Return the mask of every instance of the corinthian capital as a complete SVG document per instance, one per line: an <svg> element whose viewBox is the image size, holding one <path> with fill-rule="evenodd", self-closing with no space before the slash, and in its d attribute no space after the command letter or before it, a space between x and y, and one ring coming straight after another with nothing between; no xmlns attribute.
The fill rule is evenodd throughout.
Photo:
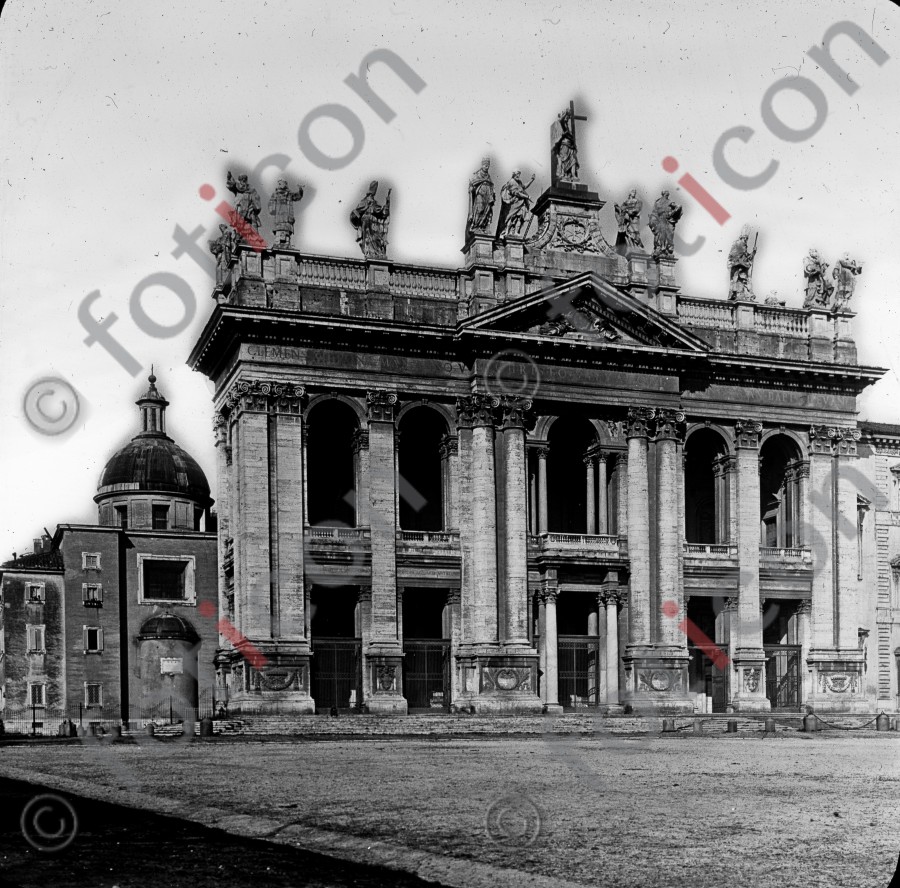
<svg viewBox="0 0 900 888"><path fill-rule="evenodd" d="M382 390L367 391L366 397L368 417L369 421L386 422L394 422L394 408L398 400L396 393Z"/></svg>
<svg viewBox="0 0 900 888"><path fill-rule="evenodd" d="M491 395L474 394L456 399L457 423L459 427L470 428L476 426L492 426L494 422L494 412L500 405L500 399Z"/></svg>
<svg viewBox="0 0 900 888"><path fill-rule="evenodd" d="M762 429L761 422L754 420L737 420L735 423L735 441L737 447L748 448L758 448Z"/></svg>
<svg viewBox="0 0 900 888"><path fill-rule="evenodd" d="M652 423L656 415L655 409L647 407L633 407L629 409L626 424L626 438L643 437L649 437Z"/></svg>
<svg viewBox="0 0 900 888"><path fill-rule="evenodd" d="M661 439L684 440L685 426L685 414L681 411L670 409L661 409L656 411L656 439Z"/></svg>
<svg viewBox="0 0 900 888"><path fill-rule="evenodd" d="M504 428L519 428L523 429L531 425L531 418L532 401L525 398L513 396L505 396L501 398L500 407L502 418L502 424Z"/></svg>

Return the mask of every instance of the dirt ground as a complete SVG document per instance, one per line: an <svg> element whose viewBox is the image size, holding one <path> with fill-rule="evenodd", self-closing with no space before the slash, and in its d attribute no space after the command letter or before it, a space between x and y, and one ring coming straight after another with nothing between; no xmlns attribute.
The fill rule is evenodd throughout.
<svg viewBox="0 0 900 888"><path fill-rule="evenodd" d="M308 830L356 840L358 849L377 845L393 849L398 863L409 850L452 858L464 870L467 861L548 877L540 883L684 888L708 886L885 888L892 879L900 849L900 735L871 733L864 736L839 734L699 737L686 734L621 739L548 737L493 740L251 740L238 738L189 743L158 741L90 747L80 744L0 747L0 773L72 777L126 798L138 794L168 799L167 813L212 823L210 808L241 814L228 828L251 835L255 818L273 840L303 845Z"/></svg>

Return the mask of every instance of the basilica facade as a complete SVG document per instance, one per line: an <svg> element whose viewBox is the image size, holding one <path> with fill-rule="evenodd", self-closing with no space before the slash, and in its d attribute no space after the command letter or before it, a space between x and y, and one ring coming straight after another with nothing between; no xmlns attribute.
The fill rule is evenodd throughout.
<svg viewBox="0 0 900 888"><path fill-rule="evenodd" d="M236 632L220 639L215 668L231 712L272 714L355 709L376 713L428 711L539 713L597 705L609 711L803 711L860 713L897 705L897 602L876 589L900 543L875 525L889 521L890 452L899 439L859 427L856 397L885 372L861 363L853 340L848 300L831 300L823 279L803 309L756 298L746 237L720 299L696 298L679 289L671 237L681 211L664 193L650 214L654 246L641 242L641 202L634 193L618 208L620 243L600 225L604 200L579 179L573 121L562 118L555 137L553 182L533 204L518 173L504 186L499 219L488 162L470 182L470 213L460 269L394 262L386 254L389 207L378 203L376 181L356 213L362 259L304 254L283 235L275 248L217 242L216 305L189 362L214 382L219 510L219 610ZM251 648L266 658L261 669L246 654Z"/></svg>

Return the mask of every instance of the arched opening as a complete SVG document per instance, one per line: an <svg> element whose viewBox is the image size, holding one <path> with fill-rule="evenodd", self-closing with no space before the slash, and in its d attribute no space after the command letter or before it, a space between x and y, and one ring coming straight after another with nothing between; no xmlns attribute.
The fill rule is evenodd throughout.
<svg viewBox="0 0 900 888"><path fill-rule="evenodd" d="M354 437L358 429L357 417L349 406L335 399L325 401L314 406L307 421L307 468L308 520L310 525L339 526L356 527L357 466L354 451Z"/></svg>
<svg viewBox="0 0 900 888"><path fill-rule="evenodd" d="M595 429L583 418L562 417L554 422L548 434L549 452L547 456L547 477L548 527L540 529L555 533L587 534L597 532L589 529L588 490L585 459L590 448L597 444Z"/></svg>
<svg viewBox="0 0 900 888"><path fill-rule="evenodd" d="M760 515L761 543L762 547L785 548L802 546L801 531L801 468L803 463L799 449L795 442L786 435L775 435L764 442L760 451Z"/></svg>
<svg viewBox="0 0 900 888"><path fill-rule="evenodd" d="M697 544L718 544L730 542L730 504L732 467L726 443L721 435L712 429L704 428L696 431L690 435L685 444L685 530L687 542Z"/></svg>
<svg viewBox="0 0 900 888"><path fill-rule="evenodd" d="M398 427L399 507L399 527L404 530L425 531L439 531L445 529L446 523L444 490L449 478L448 457L445 449L442 453L442 444L447 435L447 426L442 416L436 410L423 406L412 409L402 417Z"/></svg>

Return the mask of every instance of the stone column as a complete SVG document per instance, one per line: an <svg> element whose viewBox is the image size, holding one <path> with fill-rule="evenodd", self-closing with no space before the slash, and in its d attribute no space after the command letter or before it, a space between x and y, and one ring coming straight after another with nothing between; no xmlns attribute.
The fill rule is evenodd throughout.
<svg viewBox="0 0 900 888"><path fill-rule="evenodd" d="M458 467L458 437L448 435L442 440L440 452L442 461L443 485L444 503L443 501L444 530L458 529L459 525L457 511Z"/></svg>
<svg viewBox="0 0 900 888"><path fill-rule="evenodd" d="M369 439L369 429L356 429L353 435L352 446L354 454L355 474L356 527L369 527L369 514L370 494L369 490L370 470Z"/></svg>
<svg viewBox="0 0 900 888"><path fill-rule="evenodd" d="M214 434L215 438L219 520L217 545L218 561L219 619L225 618L233 623L235 618L233 610L229 605L229 582L225 572L226 543L231 537L231 518L230 463L228 451L228 419L218 410L214 415ZM225 649L225 638L220 631L218 645L219 649Z"/></svg>
<svg viewBox="0 0 900 888"><path fill-rule="evenodd" d="M563 708L558 699L558 659L557 606L558 588L545 585L541 593L544 607L546 637L545 648L545 685L546 689L544 710L549 713L562 713Z"/></svg>
<svg viewBox="0 0 900 888"><path fill-rule="evenodd" d="M502 429L505 495L504 500L504 527L502 535L505 547L505 573L503 594L505 623L503 637L504 646L529 648L527 620L527 543L526 520L527 516L525 454L525 434L526 414L531 408L531 400L505 396L502 400Z"/></svg>
<svg viewBox="0 0 900 888"><path fill-rule="evenodd" d="M627 428L628 450L628 508L628 547L631 570L629 612L629 645L649 645L651 640L650 514L647 457L650 426L656 412L651 408L638 408L629 409Z"/></svg>
<svg viewBox="0 0 900 888"><path fill-rule="evenodd" d="M369 502L369 516L371 532L371 581L372 597L371 640L366 651L367 673L365 680L368 710L375 712L406 712L407 704L400 691L402 654L397 625L396 541L397 519L396 494L396 464L394 411L398 395L385 391L369 391L367 395L370 467Z"/></svg>
<svg viewBox="0 0 900 888"><path fill-rule="evenodd" d="M815 426L810 429L809 444L810 451L808 512L809 521L806 525L813 564L811 626L811 650L835 649L838 643L838 629L835 619L835 590L834 557L837 547L835 514L836 486L836 470L832 453L832 439L829 433L838 431L822 426Z"/></svg>
<svg viewBox="0 0 900 888"><path fill-rule="evenodd" d="M810 674L807 662L810 651L811 640L810 625L811 603L808 599L799 602L796 613L797 617L797 643L801 646L800 659L800 700L801 708L805 706L810 696Z"/></svg>
<svg viewBox="0 0 900 888"><path fill-rule="evenodd" d="M537 477L535 471L529 471L529 533L533 535L537 533L538 520L537 513Z"/></svg>
<svg viewBox="0 0 900 888"><path fill-rule="evenodd" d="M540 678L540 695L542 703L546 706L547 700L547 645L546 622L546 610L545 601L543 595L539 593L537 597L538 603L538 632L539 636L538 643Z"/></svg>
<svg viewBox="0 0 900 888"><path fill-rule="evenodd" d="M607 704L614 705L619 703L619 681L618 615L617 608L620 597L618 593L610 591L605 591L598 597L605 610L606 658L606 674L607 678L606 699Z"/></svg>
<svg viewBox="0 0 900 888"><path fill-rule="evenodd" d="M656 428L657 508L657 578L659 642L663 645L686 652L686 638L679 626L684 617L684 596L678 570L681 545L679 537L680 523L678 484L678 475L681 469L678 458L677 445L683 434L684 413L672 410L659 410L657 416Z"/></svg>
<svg viewBox="0 0 900 888"><path fill-rule="evenodd" d="M627 452L619 451L616 457L617 497L617 534L621 537L627 537L628 521L628 479Z"/></svg>
<svg viewBox="0 0 900 888"><path fill-rule="evenodd" d="M797 479L798 491L797 514L798 523L797 528L799 547L807 547L809 543L809 487L810 465L809 460L802 460L797 467Z"/></svg>
<svg viewBox="0 0 900 888"><path fill-rule="evenodd" d="M608 492L607 487L608 483L607 472L607 453L599 452L596 457L597 463L597 486L598 496L597 515L598 519L597 524L597 533L601 535L607 535L609 532L609 513Z"/></svg>
<svg viewBox="0 0 900 888"><path fill-rule="evenodd" d="M765 695L765 657L762 645L762 624L760 616L760 510L759 447L762 424L754 420L740 420L735 423L735 439L737 470L738 550L738 601L736 613L737 632L731 631L730 636L737 639L732 660L733 668L732 674L736 685L732 700L735 711L763 711L771 709L770 702Z"/></svg>
<svg viewBox="0 0 900 888"><path fill-rule="evenodd" d="M596 500L595 461L596 457L592 455L585 455L583 459L586 469L586 534L591 535L596 534Z"/></svg>
<svg viewBox="0 0 900 888"><path fill-rule="evenodd" d="M357 690L359 697L359 706L365 710L372 692L366 678L369 673L368 652L372 637L372 586L360 586L357 593L357 610L358 624L357 631L361 644L361 685Z"/></svg>
<svg viewBox="0 0 900 888"><path fill-rule="evenodd" d="M456 657L458 653L461 638L460 611L461 597L459 588L448 590L446 604L449 614L450 630L449 635L450 639L449 666L450 686L449 690L450 698L448 703L451 707L456 704L459 696L459 677L456 665Z"/></svg>
<svg viewBox="0 0 900 888"><path fill-rule="evenodd" d="M535 449L538 461L538 527L536 532L540 533L544 533L548 532L548 499L547 476L547 458L549 454L549 447L544 446L540 446Z"/></svg>

